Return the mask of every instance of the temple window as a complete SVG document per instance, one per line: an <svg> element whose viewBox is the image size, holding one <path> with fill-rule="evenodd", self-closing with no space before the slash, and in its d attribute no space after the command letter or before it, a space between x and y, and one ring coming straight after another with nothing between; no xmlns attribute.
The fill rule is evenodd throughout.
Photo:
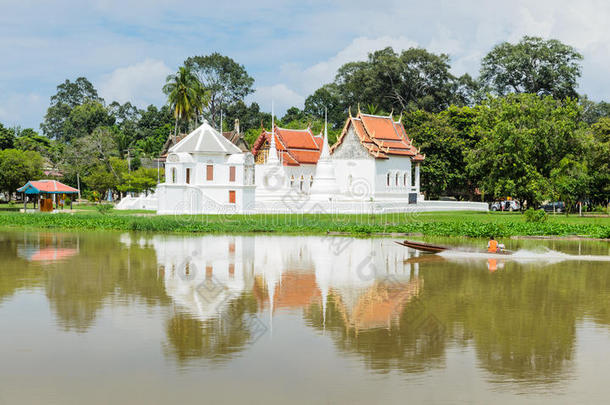
<svg viewBox="0 0 610 405"><path fill-rule="evenodd" d="M395 180L395 186L398 187L399 187L400 183L399 177L399 173L397 172L396 171Z"/></svg>
<svg viewBox="0 0 610 405"><path fill-rule="evenodd" d="M213 181L214 173L214 168L213 164L208 164L206 167L206 180L209 181Z"/></svg>
<svg viewBox="0 0 610 405"><path fill-rule="evenodd" d="M175 184L176 182L176 168L172 168L171 171L171 182Z"/></svg>
<svg viewBox="0 0 610 405"><path fill-rule="evenodd" d="M387 173L387 177L386 182L387 187L390 187L390 173Z"/></svg>
<svg viewBox="0 0 610 405"><path fill-rule="evenodd" d="M408 174L409 173L405 172L403 177L404 187L407 187L408 185Z"/></svg>
<svg viewBox="0 0 610 405"><path fill-rule="evenodd" d="M309 186L310 190L313 185L313 177L314 176L310 175L310 181Z"/></svg>
<svg viewBox="0 0 610 405"><path fill-rule="evenodd" d="M302 174L300 178L300 183L299 187L300 191L303 191L304 182L304 178Z"/></svg>
<svg viewBox="0 0 610 405"><path fill-rule="evenodd" d="M294 183L295 179L294 176L295 175L291 176L290 181L290 186L291 188L294 187Z"/></svg>
<svg viewBox="0 0 610 405"><path fill-rule="evenodd" d="M190 184L191 181L190 176L191 170L190 168L186 168L186 183L189 184Z"/></svg>
<svg viewBox="0 0 610 405"><path fill-rule="evenodd" d="M234 182L236 177L236 170L235 166L230 166L229 169L229 180L230 182Z"/></svg>

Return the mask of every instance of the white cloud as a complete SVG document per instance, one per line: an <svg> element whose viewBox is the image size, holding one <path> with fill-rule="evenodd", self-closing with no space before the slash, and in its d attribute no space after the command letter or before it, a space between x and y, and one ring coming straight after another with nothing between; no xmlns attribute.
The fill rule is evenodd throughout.
<svg viewBox="0 0 610 405"><path fill-rule="evenodd" d="M171 69L161 60L149 59L145 60L126 67L118 68L103 77L99 85L99 90L100 94L107 102L118 101L122 103L129 101L133 104L142 107L152 104L159 104L164 102L164 97L161 89L165 81L167 75L171 73Z"/></svg>

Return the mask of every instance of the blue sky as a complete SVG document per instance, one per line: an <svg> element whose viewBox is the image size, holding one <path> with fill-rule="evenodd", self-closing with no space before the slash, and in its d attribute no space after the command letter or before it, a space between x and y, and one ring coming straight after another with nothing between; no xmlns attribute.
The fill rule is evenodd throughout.
<svg viewBox="0 0 610 405"><path fill-rule="evenodd" d="M558 39L577 48L585 57L579 91L596 100L609 100L610 77L607 73L610 62L610 1L523 0L511 1L358 1L309 1L285 2L262 0L255 1L111 0L72 1L66 0L0 0L0 122L6 125L38 128L57 85L65 80L83 76L92 81L106 101L133 101L139 106L165 103L161 89L166 75L176 69L188 56L208 54L215 51L230 56L243 65L255 79L256 92L249 98L268 111L273 98L278 114L293 105L302 106L305 97L322 84L332 81L338 67L348 61L364 59L368 52L391 45L397 50L420 46L437 53L444 52L451 56L454 74L477 74L481 58L496 44L503 41L517 42L524 34Z"/></svg>

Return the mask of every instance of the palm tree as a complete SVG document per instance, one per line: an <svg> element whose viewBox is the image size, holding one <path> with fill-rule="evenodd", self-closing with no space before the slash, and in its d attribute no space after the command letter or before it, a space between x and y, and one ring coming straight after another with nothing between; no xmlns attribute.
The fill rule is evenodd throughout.
<svg viewBox="0 0 610 405"><path fill-rule="evenodd" d="M166 83L163 88L163 92L167 95L169 103L174 113L175 121L175 131L174 135L177 135L177 131L178 121L185 119L189 120L205 103L203 87L199 80L188 67L180 67L177 73L167 76Z"/></svg>

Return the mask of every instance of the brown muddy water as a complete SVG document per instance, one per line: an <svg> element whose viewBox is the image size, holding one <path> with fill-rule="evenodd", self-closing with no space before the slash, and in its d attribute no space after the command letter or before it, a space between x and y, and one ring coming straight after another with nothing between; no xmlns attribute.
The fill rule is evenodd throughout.
<svg viewBox="0 0 610 405"><path fill-rule="evenodd" d="M443 256L423 255L395 244L392 239L359 239L338 237L251 236L191 236L100 233L0 232L0 404L329 403L608 403L610 397L610 247L607 241L508 240L508 248L518 251L517 257L495 259L474 253ZM486 241L455 238L435 241L479 249Z"/></svg>

